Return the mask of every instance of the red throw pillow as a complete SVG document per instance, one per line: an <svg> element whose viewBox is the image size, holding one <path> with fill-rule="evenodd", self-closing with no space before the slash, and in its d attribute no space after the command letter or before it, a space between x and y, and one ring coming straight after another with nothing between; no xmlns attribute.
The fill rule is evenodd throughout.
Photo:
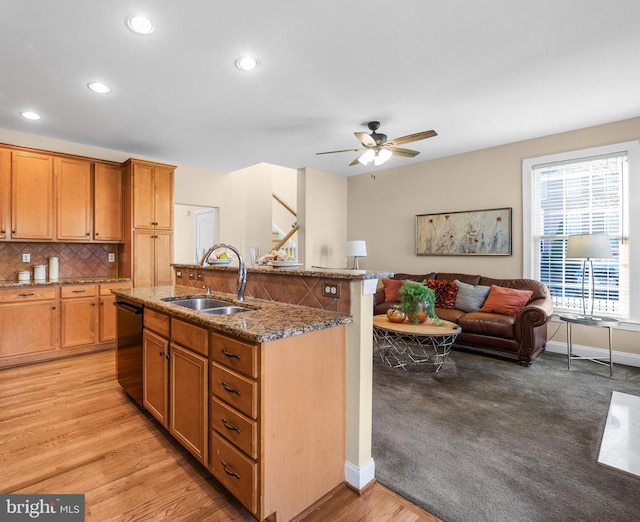
<svg viewBox="0 0 640 522"><path fill-rule="evenodd" d="M399 290L405 280L398 279L394 279L382 278L382 282L384 287L385 302L399 302L401 298Z"/></svg>
<svg viewBox="0 0 640 522"><path fill-rule="evenodd" d="M427 282L427 286L434 291L436 299L435 307L447 309L455 309L456 298L458 291L458 286L453 282L445 280L439 280L429 279Z"/></svg>
<svg viewBox="0 0 640 522"><path fill-rule="evenodd" d="M482 312L494 313L503 315L516 316L520 311L530 300L533 295L533 291L508 288L491 285L488 296L484 304L480 310Z"/></svg>

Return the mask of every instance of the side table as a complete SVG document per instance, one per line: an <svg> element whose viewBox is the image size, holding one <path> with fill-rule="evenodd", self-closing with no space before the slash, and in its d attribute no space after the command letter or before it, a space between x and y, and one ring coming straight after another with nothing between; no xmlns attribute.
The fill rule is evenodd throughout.
<svg viewBox="0 0 640 522"><path fill-rule="evenodd" d="M571 370L571 361L580 359L587 360L609 367L610 371L610 377L613 377L612 340L613 328L621 323L616 319L610 318L586 317L574 314L560 314L559 318L567 324L567 349L568 369ZM590 357L573 354L572 347L572 327L574 324L586 326L599 327L608 329L608 347L609 351L608 358L602 357Z"/></svg>

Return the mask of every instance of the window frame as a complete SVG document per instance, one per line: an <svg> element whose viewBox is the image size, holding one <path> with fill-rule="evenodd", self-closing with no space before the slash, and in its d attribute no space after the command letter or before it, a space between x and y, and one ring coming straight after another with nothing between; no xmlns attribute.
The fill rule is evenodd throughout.
<svg viewBox="0 0 640 522"><path fill-rule="evenodd" d="M628 222L623 225L622 240L628 249L629 284L627 289L629 301L629 318L622 318L625 329L640 331L640 205L635 204L640 198L640 140L634 140L615 144L594 147L529 158L522 160L523 250L523 278L539 279L540 260L538 254L537 244L534 240L536 209L534 198L537 193L534 183L534 169L545 164L576 162L587 160L599 156L626 153L628 160L627 187L626 185L628 206L627 212Z"/></svg>

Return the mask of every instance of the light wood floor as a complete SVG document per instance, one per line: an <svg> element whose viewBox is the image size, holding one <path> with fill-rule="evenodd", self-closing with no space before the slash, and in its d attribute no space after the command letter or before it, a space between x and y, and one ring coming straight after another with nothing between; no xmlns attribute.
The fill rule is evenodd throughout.
<svg viewBox="0 0 640 522"><path fill-rule="evenodd" d="M0 370L0 493L85 493L86 520L98 522L117 520L138 521L254 521L250 514L185 450L151 417L132 402L121 390L115 378L114 352L109 351L60 360ZM380 485L376 484L359 495L345 487L337 490L326 502L303 518L304 522L399 521L439 521L432 516Z"/></svg>

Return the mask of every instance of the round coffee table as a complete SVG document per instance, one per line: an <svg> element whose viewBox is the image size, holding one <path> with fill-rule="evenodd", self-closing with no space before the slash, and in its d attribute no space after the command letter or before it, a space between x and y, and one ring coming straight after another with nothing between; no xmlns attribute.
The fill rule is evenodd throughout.
<svg viewBox="0 0 640 522"><path fill-rule="evenodd" d="M424 323L415 325L408 322L396 323L389 321L386 315L375 315L373 319L373 330L374 342L382 361L394 368L401 368L406 371L425 371L430 368L437 373L444 363L457 337L461 331L461 327L454 323L440 320L440 324L436 325L431 319Z"/></svg>

